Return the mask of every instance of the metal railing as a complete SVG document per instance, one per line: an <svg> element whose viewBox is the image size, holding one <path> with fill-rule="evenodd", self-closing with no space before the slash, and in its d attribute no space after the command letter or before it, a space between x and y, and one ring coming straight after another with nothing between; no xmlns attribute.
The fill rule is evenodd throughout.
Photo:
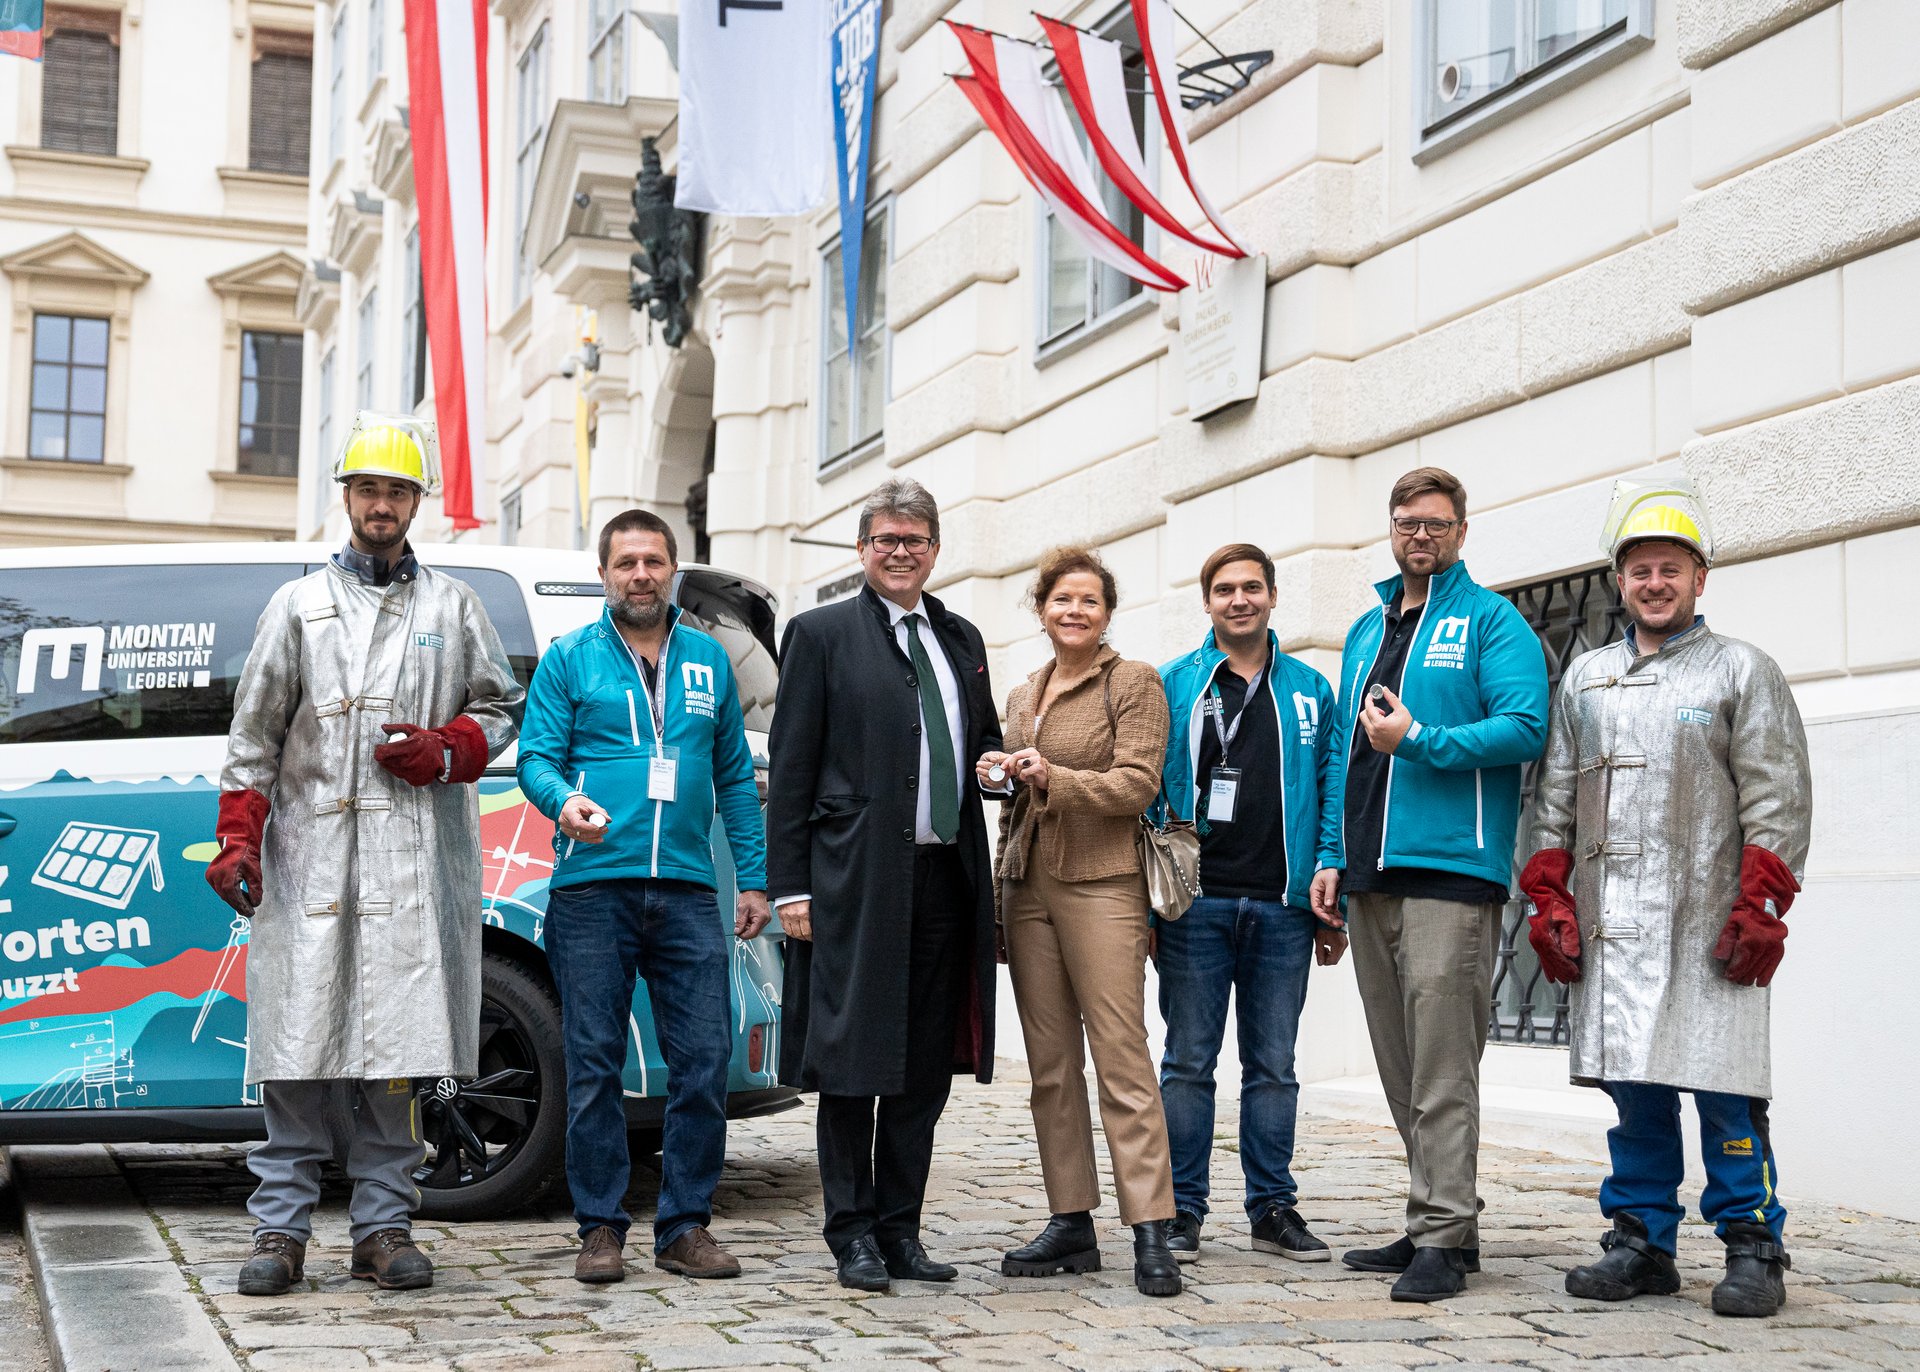
<svg viewBox="0 0 1920 1372"><path fill-rule="evenodd" d="M1539 636L1546 659L1550 692L1555 689L1568 665L1581 654L1615 640L1623 631L1626 619L1611 569L1601 566L1502 591ZM1490 1005L1489 1038L1492 1042L1557 1047L1569 1044L1568 987L1557 987L1545 979L1525 932L1530 903L1515 899L1503 908ZM1524 769L1515 871L1527 859L1527 836L1539 764L1536 760Z"/></svg>

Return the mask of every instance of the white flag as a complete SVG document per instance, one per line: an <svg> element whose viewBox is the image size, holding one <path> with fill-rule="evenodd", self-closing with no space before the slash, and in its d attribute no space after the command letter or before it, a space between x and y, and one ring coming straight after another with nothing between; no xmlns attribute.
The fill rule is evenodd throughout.
<svg viewBox="0 0 1920 1372"><path fill-rule="evenodd" d="M833 138L830 70L830 6L820 0L683 0L679 15L679 150L675 204L681 208L736 215L786 215L813 211L833 197Z"/></svg>

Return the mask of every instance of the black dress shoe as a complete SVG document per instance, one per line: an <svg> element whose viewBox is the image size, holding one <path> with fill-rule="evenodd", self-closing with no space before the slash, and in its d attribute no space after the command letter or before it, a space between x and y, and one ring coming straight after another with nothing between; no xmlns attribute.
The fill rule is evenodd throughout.
<svg viewBox="0 0 1920 1372"><path fill-rule="evenodd" d="M1182 1289L1182 1281L1177 1263L1167 1244L1167 1222L1156 1220L1134 1225L1135 1281L1137 1290L1146 1295L1164 1297L1179 1295Z"/></svg>
<svg viewBox="0 0 1920 1372"><path fill-rule="evenodd" d="M1275 1203L1268 1203L1252 1224L1252 1248L1257 1251L1275 1254L1300 1262L1322 1262L1331 1259L1330 1247L1313 1234L1295 1209Z"/></svg>
<svg viewBox="0 0 1920 1372"><path fill-rule="evenodd" d="M1061 1273L1082 1273L1100 1270L1101 1264L1096 1235L1090 1212L1053 1215L1040 1236L1032 1242L1010 1251L1003 1257L1002 1270L1004 1275L1018 1277L1043 1277Z"/></svg>
<svg viewBox="0 0 1920 1372"><path fill-rule="evenodd" d="M1761 1317L1775 1315L1786 1298L1784 1271L1791 1266L1788 1253L1765 1226L1753 1224L1731 1224L1724 1237L1726 1245L1726 1274L1713 1290L1711 1301L1714 1312L1724 1316Z"/></svg>
<svg viewBox="0 0 1920 1372"><path fill-rule="evenodd" d="M887 1272L892 1279L928 1282L950 1282L958 1276L958 1269L952 1265L932 1260L918 1240L909 1238L880 1245Z"/></svg>
<svg viewBox="0 0 1920 1372"><path fill-rule="evenodd" d="M1373 1272L1396 1273L1404 1272L1412 1261L1416 1250L1410 1236L1403 1236L1392 1244L1372 1249L1350 1250L1341 1255L1343 1264L1353 1270ZM1480 1271L1480 1250L1477 1246L1456 1249L1463 1257L1465 1273L1475 1274Z"/></svg>
<svg viewBox="0 0 1920 1372"><path fill-rule="evenodd" d="M1198 1216L1186 1211L1178 1211L1173 1221L1168 1224L1167 1244L1176 1261L1183 1263L1196 1260L1199 1254L1202 1221Z"/></svg>
<svg viewBox="0 0 1920 1372"><path fill-rule="evenodd" d="M876 1242L871 1235L864 1235L849 1243L837 1259L837 1277L840 1285L851 1289L874 1292L887 1291L890 1287L889 1273Z"/></svg>
<svg viewBox="0 0 1920 1372"><path fill-rule="evenodd" d="M1390 1290L1391 1299L1398 1302L1432 1302L1461 1293L1465 1288L1465 1264L1460 1250L1453 1248L1421 1247L1415 1250L1412 1260Z"/></svg>
<svg viewBox="0 0 1920 1372"><path fill-rule="evenodd" d="M1649 1243L1647 1226L1635 1216L1622 1211L1614 1216L1614 1229L1600 1239L1605 1255L1597 1262L1571 1269L1564 1278L1567 1293L1583 1298L1619 1302L1641 1294L1673 1294L1681 1288L1674 1257Z"/></svg>

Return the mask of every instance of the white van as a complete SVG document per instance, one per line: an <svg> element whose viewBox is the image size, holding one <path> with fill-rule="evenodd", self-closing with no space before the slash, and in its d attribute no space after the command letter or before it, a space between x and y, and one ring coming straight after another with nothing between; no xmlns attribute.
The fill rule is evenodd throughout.
<svg viewBox="0 0 1920 1372"><path fill-rule="evenodd" d="M245 1087L247 926L205 884L234 692L262 610L280 584L323 566L335 549L318 544L237 543L0 550L0 1142L241 1140L264 1136L256 1094ZM425 1216L457 1219L495 1214L534 1199L562 1177L565 1109L560 1017L541 941L554 828L519 792L508 751L481 781L484 950L480 1068L476 1080L419 1082L428 1155L417 1175ZM524 686L548 643L598 616L604 599L591 552L442 545L415 549L423 564L466 581L477 591ZM691 620L728 647L763 784L766 737L777 685L774 599L762 585L710 567L683 566L674 597ZM740 1117L788 1108L798 1097L776 1081L781 959L777 925L768 937L733 944L734 1051L729 1111ZM631 1128L657 1139L664 1067L643 985L634 998L625 1086ZM731 931L733 866L723 829L715 822L719 907Z"/></svg>

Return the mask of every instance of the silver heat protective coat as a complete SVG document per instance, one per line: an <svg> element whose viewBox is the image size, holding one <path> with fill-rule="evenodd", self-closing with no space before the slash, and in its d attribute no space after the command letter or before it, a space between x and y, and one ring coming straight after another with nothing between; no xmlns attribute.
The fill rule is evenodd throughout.
<svg viewBox="0 0 1920 1372"><path fill-rule="evenodd" d="M1571 1075L1577 1082L1626 1081L1770 1097L1769 990L1730 983L1712 952L1739 893L1742 847L1769 848L1800 878L1807 860L1811 819L1811 782L1804 728L1786 679L1773 659L1749 644L1713 634L1702 621L1644 657L1624 640L1584 654L1569 666L1559 686L1538 786L1531 849L1567 848L1576 860L1569 885L1583 935L1582 974L1571 999Z"/></svg>
<svg viewBox="0 0 1920 1372"><path fill-rule="evenodd" d="M417 789L381 769L372 757L387 722L439 728L464 713L484 731L491 759L514 741L524 700L497 634L468 585L423 567L411 580L378 588L330 565L280 588L264 611L238 687L221 790L254 789L272 805L263 843L263 899L252 920L247 966L249 1081L471 1076L477 1071L482 910L477 786L436 782Z"/></svg>

